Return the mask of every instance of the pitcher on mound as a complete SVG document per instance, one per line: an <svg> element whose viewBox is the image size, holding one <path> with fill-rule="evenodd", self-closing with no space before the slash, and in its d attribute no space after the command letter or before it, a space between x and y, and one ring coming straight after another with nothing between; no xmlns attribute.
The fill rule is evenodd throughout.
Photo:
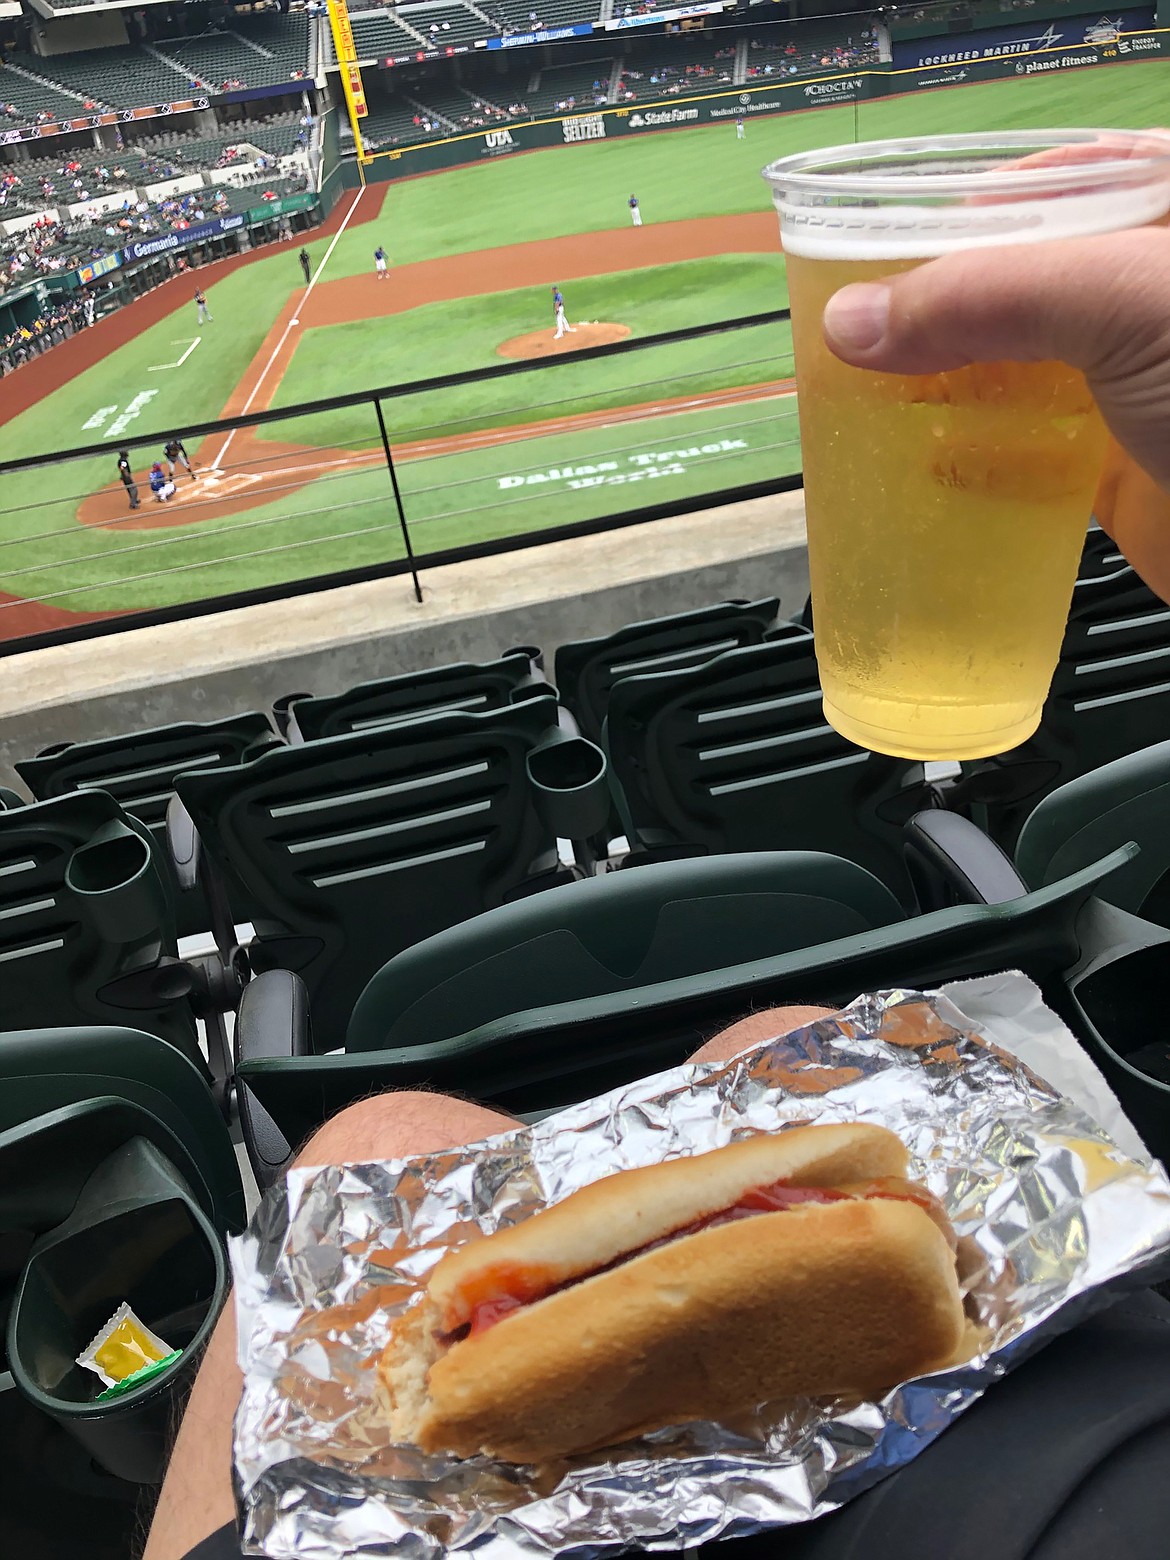
<svg viewBox="0 0 1170 1560"><path fill-rule="evenodd" d="M566 318L563 297L559 287L554 285L553 291L554 318L556 327L554 340L560 340L566 332L575 334L575 328L569 325Z"/></svg>

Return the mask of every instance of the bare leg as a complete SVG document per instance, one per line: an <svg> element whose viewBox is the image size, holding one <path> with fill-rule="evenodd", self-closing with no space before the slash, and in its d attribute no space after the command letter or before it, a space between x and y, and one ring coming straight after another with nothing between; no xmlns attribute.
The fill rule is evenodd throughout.
<svg viewBox="0 0 1170 1560"><path fill-rule="evenodd" d="M176 1442L143 1560L181 1560L197 1543L236 1519L230 1480L232 1425L242 1386L237 1364L234 1312L230 1305L218 1323L201 1366ZM385 1159L438 1151L499 1133L517 1124L513 1118L472 1103L438 1094L406 1091L380 1095L349 1107L319 1129L295 1161L303 1166ZM750 1015L708 1041L691 1060L726 1061L743 1050L827 1015L831 1009L787 1006Z"/></svg>
<svg viewBox="0 0 1170 1560"><path fill-rule="evenodd" d="M709 1040L689 1059L693 1062L712 1062L729 1060L740 1052L768 1041L831 1015L834 1009L812 1006L788 1006L771 1009L748 1015Z"/></svg>
<svg viewBox="0 0 1170 1560"><path fill-rule="evenodd" d="M230 1481L232 1426L243 1383L237 1365L234 1307L229 1303L215 1330L202 1363L178 1435L145 1550L144 1560L177 1560L216 1530L236 1520ZM511 1117L445 1095L403 1091L374 1097L347 1108L317 1131L295 1162L304 1166L382 1159L433 1152L489 1136L517 1125Z"/></svg>

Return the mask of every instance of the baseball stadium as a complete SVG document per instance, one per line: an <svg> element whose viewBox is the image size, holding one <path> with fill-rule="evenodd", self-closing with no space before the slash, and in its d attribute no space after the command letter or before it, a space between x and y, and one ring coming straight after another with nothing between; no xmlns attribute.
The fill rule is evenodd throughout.
<svg viewBox="0 0 1170 1560"><path fill-rule="evenodd" d="M1170 1053L1161 1017L1170 944L1170 253L1163 245L1170 207L1170 0L1103 13L1078 0L951 0L833 11L817 0L0 0L0 667L0 1447L0 1560L178 1560L695 1549L806 1560L913 1553L896 1527L931 1509L952 1444L1036 1501L989 1525L983 1560L1080 1559L1090 1530L1109 1554L1154 1560L1164 1497L1108 1484L1134 1422L1167 1442L1170 1408L1153 1334L1170 1316ZM373 1363L438 1255L608 1174L799 1123L891 1126L959 1258L967 1365L912 1360L848 1417L845 1376L793 1376L802 1409L653 1413L533 1476L487 1457L469 1465L392 1443ZM821 314L842 281L876 282L939 255L901 338L837 339ZM779 161L849 179L794 217L763 170ZM1029 1457L1084 1428L1087 1527L1067 1481ZM993 282L1026 252L1039 280L995 316ZM990 1494L972 1479L953 1520L980 1534ZM812 278L854 231L861 245L825 292ZM592 1281L647 1249L653 1236L584 1267ZM1107 1348L1091 1318L1127 1290ZM721 1135L695 1125L717 1079ZM694 1217L743 1220L735 1195ZM906 1495L877 1516L874 1483ZM961 184L978 166L1009 193Z"/></svg>

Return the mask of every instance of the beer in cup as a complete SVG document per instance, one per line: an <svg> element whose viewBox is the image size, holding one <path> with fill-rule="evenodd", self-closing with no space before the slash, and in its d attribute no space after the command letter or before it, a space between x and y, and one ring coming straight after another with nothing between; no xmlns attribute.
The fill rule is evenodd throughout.
<svg viewBox="0 0 1170 1560"><path fill-rule="evenodd" d="M1162 221L1170 207L1170 139L1151 134L1076 130L953 136L841 146L782 159L765 170L778 212L789 286L801 431L815 638L826 717L842 735L871 750L922 760L978 758L1012 749L1035 732L1058 657L1079 559L1106 450L1107 434L1081 373L1059 362L982 364L931 375L888 374L846 366L822 339L822 315L829 297L846 284L886 277L957 249L986 248L989 267L1001 262L1003 246L1104 233Z"/></svg>

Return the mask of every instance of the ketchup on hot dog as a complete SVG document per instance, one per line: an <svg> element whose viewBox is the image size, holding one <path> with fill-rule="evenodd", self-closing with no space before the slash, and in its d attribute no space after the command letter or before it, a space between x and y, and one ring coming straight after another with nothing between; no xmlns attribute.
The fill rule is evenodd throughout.
<svg viewBox="0 0 1170 1560"><path fill-rule="evenodd" d="M938 1205L930 1193L899 1179L871 1181L846 1190L820 1187L800 1187L781 1182L749 1190L734 1205L691 1222L654 1241L622 1255L612 1263L584 1276L595 1277L675 1240L762 1213L787 1211L801 1206L873 1198L913 1201L930 1212ZM522 1306L556 1293L570 1284L550 1284L538 1269L509 1266L482 1275L478 1286L483 1296L473 1301L470 1322L442 1337L447 1343L482 1333Z"/></svg>

